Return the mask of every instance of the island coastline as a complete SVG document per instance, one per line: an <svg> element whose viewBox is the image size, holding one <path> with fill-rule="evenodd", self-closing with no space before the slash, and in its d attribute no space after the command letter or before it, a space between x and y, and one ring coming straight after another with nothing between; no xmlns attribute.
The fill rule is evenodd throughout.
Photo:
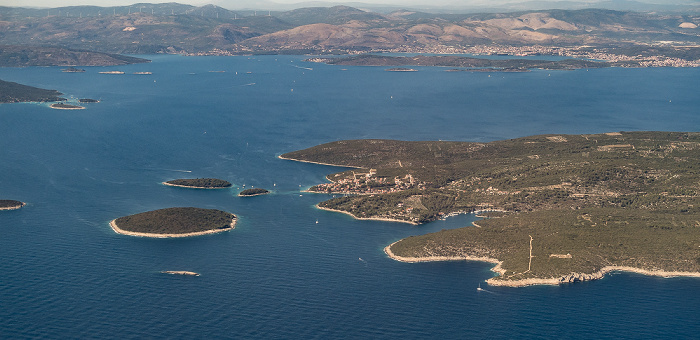
<svg viewBox="0 0 700 340"><path fill-rule="evenodd" d="M324 165L328 166L352 168L361 169L362 167L346 165L342 165L326 163L303 160L302 160L290 158L285 158L280 155L276 157L283 160L288 160L306 163Z"/></svg>
<svg viewBox="0 0 700 340"><path fill-rule="evenodd" d="M230 186L226 187L210 187L192 186L182 185L169 183L165 182L160 183L167 186L186 188L193 189L223 189L230 188Z"/></svg>
<svg viewBox="0 0 700 340"><path fill-rule="evenodd" d="M16 210L20 209L26 205L26 203L22 202L20 202L21 204L13 206L5 207L0 207L0 211L3 211Z"/></svg>
<svg viewBox="0 0 700 340"><path fill-rule="evenodd" d="M431 262L458 261L471 261L491 263L496 265L490 269L498 275L486 280L486 283L492 286L515 287L522 287L538 285L558 285L570 283L596 280L601 279L611 272L626 272L666 278L681 277L695 277L700 278L700 272L687 272L655 270L649 270L627 266L606 266L595 272L591 273L571 273L560 277L546 278L534 278L514 280L498 279L506 273L501 267L503 262L497 259L488 257L464 256L456 256L404 257L396 255L391 251L391 246L401 241L397 241L384 248L384 252L390 258L397 261L408 263Z"/></svg>
<svg viewBox="0 0 700 340"><path fill-rule="evenodd" d="M334 209L322 207L317 204L315 206L317 209L334 212L342 213L350 216L358 220L362 220L381 221L390 222L405 223L413 225L418 225L418 223L410 221L387 218L375 217L377 218L368 218L358 217L349 212L341 210Z"/></svg>
<svg viewBox="0 0 700 340"><path fill-rule="evenodd" d="M86 108L82 106L68 104L60 103L55 103L50 105L50 107L53 109L68 110L81 110Z"/></svg>
<svg viewBox="0 0 700 340"><path fill-rule="evenodd" d="M223 232L233 230L237 222L237 218L233 218L229 228L208 230L204 231L187 233L177 234L163 234L151 233L137 232L127 231L119 228L115 221L115 220L110 221L109 225L115 233L124 235L141 237L160 238L170 238L187 237L198 236Z"/></svg>

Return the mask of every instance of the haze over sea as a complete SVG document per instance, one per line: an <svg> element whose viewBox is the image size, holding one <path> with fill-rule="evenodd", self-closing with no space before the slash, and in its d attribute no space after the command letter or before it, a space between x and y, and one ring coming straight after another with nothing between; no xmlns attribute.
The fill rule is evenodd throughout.
<svg viewBox="0 0 700 340"><path fill-rule="evenodd" d="M84 110L53 110L43 103L0 104L0 199L17 199L29 204L20 210L0 212L0 338L517 338L692 338L699 333L700 280L691 278L666 279L619 272L598 281L567 285L518 288L488 287L482 282L493 275L490 264L471 262L405 264L388 259L381 248L404 237L469 225L475 218L468 214L419 226L387 222L354 220L346 215L317 210L312 206L330 196L299 192L342 168L280 160L278 154L341 139L376 138L431 140L489 141L546 133L567 134L641 130L698 131L700 123L699 69L606 69L517 73L444 72L444 68L419 68L419 72L384 72L384 68L333 66L303 62L303 56L191 57L147 56L153 63L114 67L85 67L86 73L61 73L60 67L2 68L0 79L61 91L70 97L101 99ZM234 231L185 239L151 239L116 235L107 222L121 216L178 205L226 210L241 217ZM193 190L160 185L165 180L214 176L235 183L231 190ZM244 186L271 189L272 195L244 198L235 197ZM200 278L160 274L164 270L187 270L201 273ZM97 74L108 70L124 70L124 75ZM138 71L150 71L153 75L132 75Z"/></svg>

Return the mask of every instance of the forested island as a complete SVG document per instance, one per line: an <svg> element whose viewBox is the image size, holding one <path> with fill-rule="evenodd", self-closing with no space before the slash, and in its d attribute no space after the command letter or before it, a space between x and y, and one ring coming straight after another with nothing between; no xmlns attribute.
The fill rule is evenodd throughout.
<svg viewBox="0 0 700 340"><path fill-rule="evenodd" d="M118 218L110 222L110 225L115 232L126 235L135 236L163 238L170 237L182 237L195 236L226 231L234 228L236 221L236 215L219 210L188 207L176 207L156 210L123 217Z"/></svg>
<svg viewBox="0 0 700 340"><path fill-rule="evenodd" d="M326 176L332 182L311 187L310 191L352 194L319 203L319 207L345 212L359 218L386 219L416 223L427 222L461 212L499 210L488 219L477 222L478 227L469 227L407 238L389 246L385 251L393 258L407 262L439 260L473 259L498 263L494 269L500 275L489 280L490 285L554 284L601 278L608 271L627 270L663 276L698 276L700 271L700 159L700 133L668 132L617 132L613 133L582 135L544 135L484 143L452 142L412 142L388 140L355 140L334 142L282 155L282 158L360 168Z"/></svg>
<svg viewBox="0 0 700 340"><path fill-rule="evenodd" d="M163 182L164 185L180 187L192 188L203 189L218 189L231 187L233 185L229 182L224 180L213 178L197 178L195 179L177 179Z"/></svg>
<svg viewBox="0 0 700 340"><path fill-rule="evenodd" d="M22 208L25 204L25 203L20 201L14 200L0 200L0 210L14 210Z"/></svg>
<svg viewBox="0 0 700 340"><path fill-rule="evenodd" d="M251 189L246 189L241 192L237 195L242 197L249 196L255 196L267 194L269 193L269 191L265 189L259 188L249 188Z"/></svg>
<svg viewBox="0 0 700 340"><path fill-rule="evenodd" d="M61 97L62 93L55 90L50 90L19 84L17 83L0 80L0 103L32 102L54 102L67 100Z"/></svg>

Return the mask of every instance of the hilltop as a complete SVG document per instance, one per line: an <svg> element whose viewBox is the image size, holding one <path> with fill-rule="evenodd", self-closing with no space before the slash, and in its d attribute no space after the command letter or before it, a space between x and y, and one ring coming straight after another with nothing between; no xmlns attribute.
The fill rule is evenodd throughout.
<svg viewBox="0 0 700 340"><path fill-rule="evenodd" d="M388 140L358 140L334 142L282 155L283 158L357 168L327 176L331 182L312 187L309 191L352 194L321 202L319 207L348 213L358 218L385 219L414 223L424 223L457 213L487 210L491 218L477 223L480 228L469 227L401 240L387 249L396 259L411 261L443 259L478 259L498 262L500 276L491 280L493 284L559 283L599 278L607 271L625 267L656 271L691 273L700 271L700 169L697 160L700 155L700 133L660 132L622 132L618 133L583 135L543 135L486 143L450 142L412 142ZM534 239L531 257L527 254L530 237Z"/></svg>
<svg viewBox="0 0 700 340"><path fill-rule="evenodd" d="M212 5L199 7L172 3L109 7L79 6L45 9L0 7L1 38L7 44L48 45L113 53L145 54L152 53L211 54L223 55L267 53L354 53L372 51L394 52L543 54L560 55L575 51L587 58L613 60L622 56L644 58L652 61L660 56L688 61L700 60L700 30L700 16L691 14L665 14L593 9L571 10L552 10L475 14L448 14L398 10L385 14L345 6L301 8L290 11L232 11Z"/></svg>

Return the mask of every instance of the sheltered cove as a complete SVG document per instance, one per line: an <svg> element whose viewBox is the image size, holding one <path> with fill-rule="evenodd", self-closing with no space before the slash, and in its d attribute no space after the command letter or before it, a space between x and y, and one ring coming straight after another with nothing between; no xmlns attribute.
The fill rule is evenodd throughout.
<svg viewBox="0 0 700 340"><path fill-rule="evenodd" d="M700 134L690 132L613 132L587 135L541 135L487 143L449 142L411 142L387 140L351 140L334 142L284 154L280 158L321 164L359 168L328 175L330 183L318 184L307 191L331 194L351 193L319 203L318 209L344 213L358 219L424 223L449 216L457 212L498 210L474 227L445 230L434 233L406 238L385 248L385 252L393 259L405 262L472 260L495 264L493 271L500 274L488 280L491 285L510 286L551 285L600 279L610 272L621 271L664 277L700 277L700 221L700 179L692 162L700 153Z"/></svg>

